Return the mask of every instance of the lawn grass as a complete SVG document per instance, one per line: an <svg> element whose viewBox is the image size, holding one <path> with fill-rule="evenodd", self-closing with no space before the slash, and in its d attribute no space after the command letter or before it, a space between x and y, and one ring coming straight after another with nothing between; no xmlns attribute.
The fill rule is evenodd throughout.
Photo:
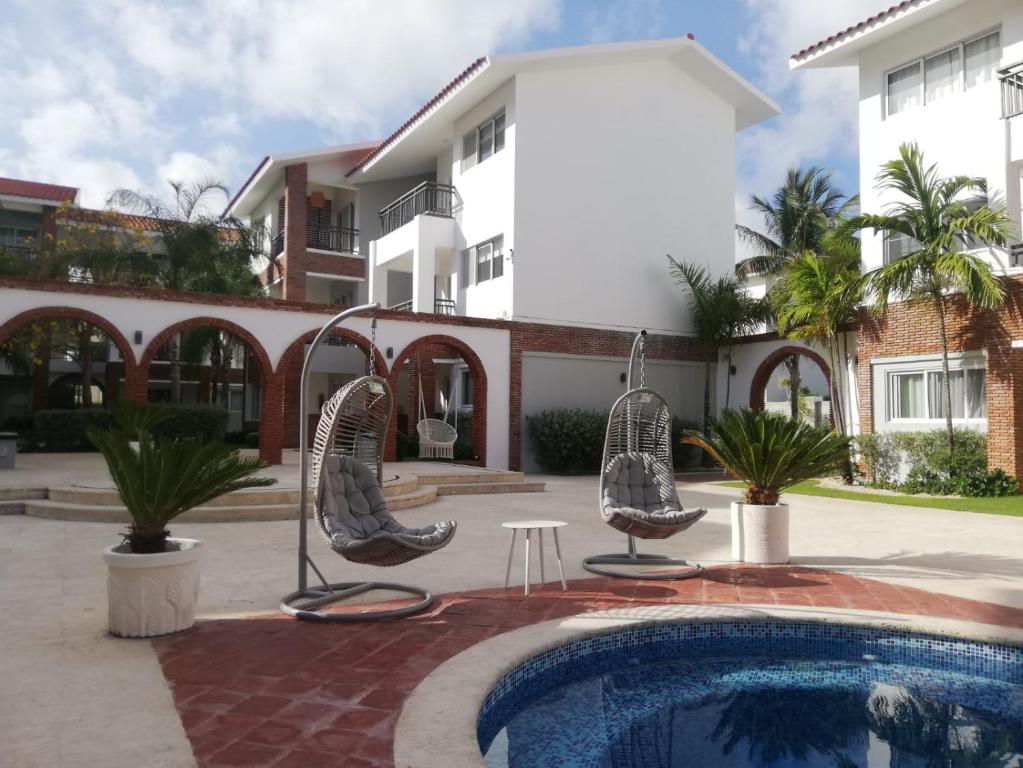
<svg viewBox="0 0 1023 768"><path fill-rule="evenodd" d="M822 485L816 480L809 480L788 488L785 493L896 505L1023 517L1023 495L1003 497L977 498L938 498L900 494L896 495L878 494L836 488ZM743 483L735 481L720 483L730 487L744 487Z"/></svg>

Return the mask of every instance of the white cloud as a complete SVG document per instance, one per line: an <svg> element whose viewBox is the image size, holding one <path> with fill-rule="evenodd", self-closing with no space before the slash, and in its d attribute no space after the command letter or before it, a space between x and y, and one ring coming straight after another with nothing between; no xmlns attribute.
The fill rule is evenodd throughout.
<svg viewBox="0 0 1023 768"><path fill-rule="evenodd" d="M855 160L858 146L857 129L858 90L856 68L789 71L789 55L823 38L862 20L891 4L885 0L821 0L812 4L812 12L805 0L744 0L750 19L747 33L740 42L740 49L757 63L761 87L785 105L784 114L765 125L756 127L740 135L738 147L739 167L736 208L737 220L758 227L762 222L753 218L747 208L750 194L770 195L783 179L786 169L792 166L820 165L830 168L837 163ZM740 258L747 253L744 245L739 243Z"/></svg>

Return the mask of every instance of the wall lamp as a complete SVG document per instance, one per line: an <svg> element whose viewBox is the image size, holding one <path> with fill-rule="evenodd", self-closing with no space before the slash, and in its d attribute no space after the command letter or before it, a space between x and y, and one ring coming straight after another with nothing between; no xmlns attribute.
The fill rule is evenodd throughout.
<svg viewBox="0 0 1023 768"><path fill-rule="evenodd" d="M388 359L393 359L394 353L393 347L389 346L390 347L387 347L385 352L387 360Z"/></svg>
<svg viewBox="0 0 1023 768"><path fill-rule="evenodd" d="M141 331L137 330L134 333L134 344L139 345L141 344L143 339L143 335Z"/></svg>

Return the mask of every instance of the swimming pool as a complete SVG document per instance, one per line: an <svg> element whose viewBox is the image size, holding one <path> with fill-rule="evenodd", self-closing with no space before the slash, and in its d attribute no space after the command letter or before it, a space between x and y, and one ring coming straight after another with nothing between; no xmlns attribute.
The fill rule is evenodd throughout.
<svg viewBox="0 0 1023 768"><path fill-rule="evenodd" d="M543 651L505 673L485 698L477 722L477 739L488 766L516 768L580 767L783 766L974 766L1015 768L1023 764L1023 652L1019 648L883 628L789 621L722 621L703 623L664 623L598 634Z"/></svg>

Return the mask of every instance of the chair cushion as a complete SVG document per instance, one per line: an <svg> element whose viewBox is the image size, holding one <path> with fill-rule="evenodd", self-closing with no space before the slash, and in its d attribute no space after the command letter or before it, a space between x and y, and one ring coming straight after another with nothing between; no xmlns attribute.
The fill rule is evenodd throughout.
<svg viewBox="0 0 1023 768"><path fill-rule="evenodd" d="M628 508L647 513L681 510L674 484L674 474L664 463L645 453L623 453L613 458L605 469L603 499L603 507Z"/></svg>
<svg viewBox="0 0 1023 768"><path fill-rule="evenodd" d="M399 532L401 527L388 512L383 492L373 472L361 462L349 460L342 461L337 454L325 457L322 473L322 485L318 500L325 526L331 534L342 534L352 538L363 539L382 532Z"/></svg>

